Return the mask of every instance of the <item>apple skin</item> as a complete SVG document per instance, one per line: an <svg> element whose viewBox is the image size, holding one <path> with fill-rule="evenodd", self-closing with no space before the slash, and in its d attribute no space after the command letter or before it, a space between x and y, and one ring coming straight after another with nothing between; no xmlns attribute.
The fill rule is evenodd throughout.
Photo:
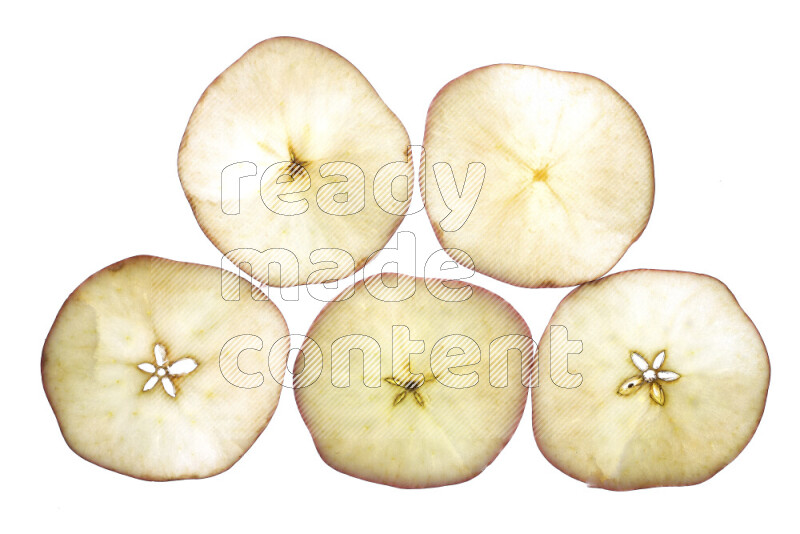
<svg viewBox="0 0 800 534"><path fill-rule="evenodd" d="M662 487L681 487L697 485L707 481L733 462L744 450L751 441L761 422L766 405L769 386L771 378L771 367L765 344L752 320L741 307L732 292L723 282L712 276L706 274L674 270L636 269L616 273L575 288L559 303L542 335L540 342L540 349L549 337L550 326L569 298L587 286L591 286L615 277L622 277L639 273L659 273L696 276L704 278L724 288L752 327L756 335L765 356L766 373L763 397L760 400L760 410L752 424L752 430L747 439L742 442L738 452L726 462L714 469L709 470L706 476L692 480L667 484L658 483L634 485L626 484L621 481L598 480L590 480L583 474L558 461L550 451L548 446L542 441L539 431L543 424L537 417L537 409L532 409L532 427L535 440L539 450L552 466L577 481L586 483L589 487L619 492L623 492ZM533 389L531 403L535 406L537 391ZM538 358L541 353L537 353L537 363ZM639 395L646 395L643 391ZM635 370L631 367L633 375Z"/></svg>

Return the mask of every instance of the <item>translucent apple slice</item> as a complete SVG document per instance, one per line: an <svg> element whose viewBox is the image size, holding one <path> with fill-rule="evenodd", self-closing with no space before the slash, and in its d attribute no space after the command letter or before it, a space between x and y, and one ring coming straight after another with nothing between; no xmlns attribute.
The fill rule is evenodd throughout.
<svg viewBox="0 0 800 534"><path fill-rule="evenodd" d="M204 233L221 252L265 284L289 286L344 278L364 265L371 254L384 246L399 225L410 204L413 170L407 131L360 72L340 55L316 43L281 36L258 43L215 79L201 97L192 114L180 145L178 167L181 183L196 218Z"/></svg>
<svg viewBox="0 0 800 534"><path fill-rule="evenodd" d="M426 209L440 243L462 264L473 262L477 271L512 284L525 287L551 287L570 286L598 278L609 271L644 230L652 210L654 190L653 165L649 141L641 121L629 104L607 84L589 75L555 71L529 66L500 64L476 69L450 82L436 95L428 110L424 140L425 162L420 178Z"/></svg>
<svg viewBox="0 0 800 534"><path fill-rule="evenodd" d="M707 480L733 460L745 447L757 428L764 409L770 374L769 360L760 335L727 287L713 277L683 272L640 270L619 273L577 288L560 303L539 345L541 373L554 379L532 391L533 425L537 444L549 461L564 473L591 485L617 491L651 487L693 485Z"/></svg>
<svg viewBox="0 0 800 534"><path fill-rule="evenodd" d="M229 469L248 449L265 428L277 406L289 348L287 327L280 311L269 301L252 299L250 291L258 292L243 279L217 268L177 262L140 255L106 267L83 282L64 303L45 342L42 361L43 385L66 441L73 451L92 463L129 476L150 480L165 480L208 477ZM242 297L238 300L223 300L221 288L233 289L239 284Z"/></svg>
<svg viewBox="0 0 800 534"><path fill-rule="evenodd" d="M466 284L450 289L441 281L380 274L356 285L324 308L311 327L296 366L294 381L297 404L322 459L333 468L360 479L405 488L431 487L459 483L476 476L493 461L511 437L521 417L527 397L526 379L532 366L532 340L525 322L509 304L489 291Z"/></svg>

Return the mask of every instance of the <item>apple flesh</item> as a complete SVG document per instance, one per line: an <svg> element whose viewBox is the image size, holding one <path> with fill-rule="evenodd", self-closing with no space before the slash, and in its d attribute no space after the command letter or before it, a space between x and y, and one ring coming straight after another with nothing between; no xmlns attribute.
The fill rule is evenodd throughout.
<svg viewBox="0 0 800 534"><path fill-rule="evenodd" d="M770 374L769 358L759 333L726 286L713 277L684 272L643 270L618 273L575 289L559 305L549 324L539 346L540 374L554 378L532 391L533 425L537 445L550 462L565 473L592 486L615 490L628 490L658 486L683 486L704 482L726 466L744 449L756 430L764 409ZM556 328L567 328L568 338L555 339Z"/></svg>
<svg viewBox="0 0 800 534"><path fill-rule="evenodd" d="M424 137L425 161L420 178L426 210L442 247L451 250L456 261L494 278L522 287L557 287L575 285L598 278L609 271L644 230L652 210L654 190L653 165L649 140L637 113L617 92L596 77L529 66L500 64L476 69L448 83L435 97L428 110Z"/></svg>
<svg viewBox="0 0 800 534"><path fill-rule="evenodd" d="M372 254L383 247L399 225L410 204L413 171L408 133L362 74L344 58L319 44L282 36L258 43L215 79L204 92L190 118L180 146L178 162L180 181L196 218L204 233L225 256L264 284L290 286L341 279L361 268Z"/></svg>
<svg viewBox="0 0 800 534"><path fill-rule="evenodd" d="M42 376L45 390L67 444L78 455L95 464L126 475L147 480L166 480L209 477L230 468L250 447L269 422L277 406L289 348L287 327L281 314L272 302L250 298L255 289L243 279L219 269L140 255L114 264L92 275L71 294L59 312L47 338L42 356ZM240 286L240 300L224 300L219 289Z"/></svg>
<svg viewBox="0 0 800 534"><path fill-rule="evenodd" d="M405 488L435 487L462 482L478 475L495 459L515 431L527 400L527 379L532 363L532 343L526 323L509 304L493 293L465 283L455 291L438 281L387 274L374 276L342 293L341 299L328 304L313 323L302 348L304 357L298 357L294 377L296 402L322 459L339 472L373 482ZM401 287L403 301L387 297L384 285Z"/></svg>

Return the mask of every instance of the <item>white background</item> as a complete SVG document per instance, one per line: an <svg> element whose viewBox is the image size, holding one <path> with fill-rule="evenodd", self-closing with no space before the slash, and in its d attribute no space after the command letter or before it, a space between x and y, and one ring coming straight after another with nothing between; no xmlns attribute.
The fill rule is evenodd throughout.
<svg viewBox="0 0 800 534"><path fill-rule="evenodd" d="M793 524L798 475L797 288L798 109L797 12L789 3L719 3L647 2L519 3L487 0L444 7L408 2L329 2L318 6L303 2L127 3L125 8L69 2L60 4L18 3L3 8L1 27L2 80L3 284L2 458L0 524L111 531L163 528L207 531L248 529L281 530L471 532L510 529L608 532L638 529L691 532L728 526L739 532ZM613 271L642 267L687 270L711 274L726 282L760 330L771 356L772 380L764 418L752 442L732 464L700 486L617 493L588 488L551 467L534 445L529 408L509 445L483 474L462 485L426 490L400 490L356 480L332 470L320 460L288 389L265 433L230 471L207 480L160 483L141 482L91 465L71 452L64 442L40 384L40 353L46 334L63 300L86 276L119 259L142 253L219 266L220 254L203 236L182 193L176 170L178 144L194 104L208 83L253 44L278 34L302 37L331 47L359 68L405 125L414 144L421 144L428 103L443 84L475 67L506 61L595 74L617 89L638 111L651 138L656 170L656 200L649 226ZM518 307L537 338L566 290L524 290L476 275L471 281L495 291ZM304 334L322 304L305 298L298 303L279 303L293 333ZM423 213L408 218L401 228L417 233L419 265L438 245Z"/></svg>

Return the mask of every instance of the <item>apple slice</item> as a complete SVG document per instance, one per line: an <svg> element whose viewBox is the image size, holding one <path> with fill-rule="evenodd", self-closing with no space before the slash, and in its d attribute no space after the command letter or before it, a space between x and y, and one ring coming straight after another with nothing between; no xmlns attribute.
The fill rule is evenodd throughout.
<svg viewBox="0 0 800 534"><path fill-rule="evenodd" d="M541 375L552 377L532 393L534 435L540 449L551 463L570 476L594 486L620 491L659 486L684 486L706 481L733 460L744 448L756 430L764 409L770 374L768 355L759 333L726 286L713 277L684 272L641 270L618 273L573 290L559 305L539 345Z"/></svg>
<svg viewBox="0 0 800 534"><path fill-rule="evenodd" d="M362 74L343 57L320 45L296 38L280 37L258 43L213 81L194 108L180 146L178 164L181 184L202 231L223 254L263 283L285 286L324 282L348 276L365 264L371 254L384 246L399 225L410 204L413 176L409 138L405 129ZM269 268L270 263L280 264L280 271Z"/></svg>
<svg viewBox="0 0 800 534"><path fill-rule="evenodd" d="M277 307L269 301L255 300L244 289L258 291L240 278L221 269L138 255L111 265L91 276L70 295L60 311L45 342L42 361L43 386L67 443L74 452L92 463L129 476L150 480L165 480L208 477L229 469L248 449L265 428L277 406L289 348L287 325ZM233 289L241 285L241 300L223 300L220 288Z"/></svg>
<svg viewBox="0 0 800 534"><path fill-rule="evenodd" d="M609 271L644 230L652 210L654 190L653 165L649 141L641 121L629 104L607 84L589 75L555 71L529 66L500 64L476 69L448 83L434 98L428 111L424 140L426 163L420 176L425 206L440 243L457 261L491 277L522 287L557 287L574 285L598 278Z"/></svg>
<svg viewBox="0 0 800 534"><path fill-rule="evenodd" d="M303 357L297 359L294 378L296 402L323 461L338 471L365 480L405 488L435 487L463 482L479 474L500 453L518 425L527 397L527 378L532 366L532 342L527 324L509 304L495 294L472 285L386 274L368 278L342 293L339 299L328 304L313 323L302 348Z"/></svg>

